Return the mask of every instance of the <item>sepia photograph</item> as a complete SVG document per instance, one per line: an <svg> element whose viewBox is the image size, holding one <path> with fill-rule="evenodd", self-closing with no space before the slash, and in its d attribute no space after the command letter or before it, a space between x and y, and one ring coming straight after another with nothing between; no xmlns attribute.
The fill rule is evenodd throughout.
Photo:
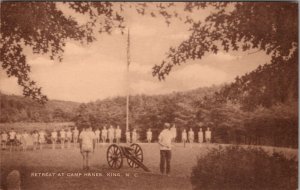
<svg viewBox="0 0 300 190"><path fill-rule="evenodd" d="M259 2L223 1L174 2L61 1L0 1L0 169L0 190L268 190L298 190L298 91L299 3L294 1Z"/></svg>

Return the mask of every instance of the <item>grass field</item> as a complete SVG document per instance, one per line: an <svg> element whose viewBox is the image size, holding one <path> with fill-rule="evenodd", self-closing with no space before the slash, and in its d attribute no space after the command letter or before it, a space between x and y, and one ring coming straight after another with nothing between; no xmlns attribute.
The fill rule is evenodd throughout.
<svg viewBox="0 0 300 190"><path fill-rule="evenodd" d="M111 189L121 189L125 190L144 189L152 189L176 190L193 189L190 180L191 169L196 163L197 156L204 156L209 149L220 145L204 145L195 144L191 147L189 144L184 148L182 144L176 144L172 151L171 172L171 177L159 175L159 148L156 143L146 144L140 143L144 153L144 164L152 171L149 173L145 172L141 169L134 169L129 167L126 160L123 161L123 167L119 170L113 170L109 168L106 159L106 154L107 146L98 145L95 152L92 156L91 161L91 171L82 170L82 158L79 152L79 148L61 149L52 150L49 146L42 150L22 152L16 151L17 152L1 151L1 188L5 188L5 178L11 170L16 169L21 171L22 189L38 190L45 189L55 190L64 189L98 189L102 190ZM299 150L293 149L275 149L275 151L283 151L288 156L297 156ZM47 173L56 173L53 177L37 177L30 176L34 173ZM274 149L271 147L263 147L271 153ZM65 176L58 177L58 173L64 173ZM82 176L90 174L99 176ZM79 173L81 176L73 176ZM129 173L129 177L124 175Z"/></svg>

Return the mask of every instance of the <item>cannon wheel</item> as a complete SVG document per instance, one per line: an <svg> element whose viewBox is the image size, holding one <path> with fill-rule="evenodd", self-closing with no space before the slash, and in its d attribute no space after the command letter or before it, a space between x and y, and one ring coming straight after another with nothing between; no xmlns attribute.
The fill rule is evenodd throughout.
<svg viewBox="0 0 300 190"><path fill-rule="evenodd" d="M122 153L121 149L117 145L113 144L109 146L107 150L107 161L109 166L114 169L120 169L122 167L123 163Z"/></svg>
<svg viewBox="0 0 300 190"><path fill-rule="evenodd" d="M142 163L143 161L143 152L141 147L137 144L132 144L129 146L133 149L132 151L133 155L136 159ZM133 168L139 168L139 166L134 162L132 160L127 158L128 165Z"/></svg>

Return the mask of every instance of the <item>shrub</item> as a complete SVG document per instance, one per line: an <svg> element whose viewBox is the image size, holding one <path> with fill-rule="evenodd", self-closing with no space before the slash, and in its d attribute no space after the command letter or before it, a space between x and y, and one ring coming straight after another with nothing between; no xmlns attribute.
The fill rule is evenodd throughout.
<svg viewBox="0 0 300 190"><path fill-rule="evenodd" d="M297 189L297 179L298 163L294 158L288 159L281 153L274 153L270 155L260 148L243 148L236 146L227 147L225 148L221 146L218 148L211 149L205 157L198 158L197 165L192 169L191 180L194 189L196 190L200 189L204 190L209 189L254 189Z"/></svg>

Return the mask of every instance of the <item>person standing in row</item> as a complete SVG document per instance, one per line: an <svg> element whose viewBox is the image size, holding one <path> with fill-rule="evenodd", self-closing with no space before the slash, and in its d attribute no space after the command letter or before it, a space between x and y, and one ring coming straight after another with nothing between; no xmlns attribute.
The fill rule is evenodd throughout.
<svg viewBox="0 0 300 190"><path fill-rule="evenodd" d="M15 133L14 128L12 128L9 133L9 139L10 151L12 151L14 145L15 145L16 131Z"/></svg>
<svg viewBox="0 0 300 190"><path fill-rule="evenodd" d="M98 127L95 131L96 139L96 140L97 145L100 141L100 131Z"/></svg>
<svg viewBox="0 0 300 190"><path fill-rule="evenodd" d="M104 126L101 132L101 138L103 143L106 143L108 134L108 132L106 128L106 126Z"/></svg>
<svg viewBox="0 0 300 190"><path fill-rule="evenodd" d="M201 127L198 133L198 141L199 143L203 143L204 138L203 137L203 132Z"/></svg>
<svg viewBox="0 0 300 190"><path fill-rule="evenodd" d="M39 148L42 149L43 149L43 145L45 142L45 132L42 130L40 130L38 134Z"/></svg>
<svg viewBox="0 0 300 190"><path fill-rule="evenodd" d="M115 134L114 130L115 131L112 125L110 125L110 127L108 131L109 141L110 144L112 144L114 139L114 132Z"/></svg>
<svg viewBox="0 0 300 190"><path fill-rule="evenodd" d="M68 128L66 133L67 147L70 148L71 147L72 133L70 128Z"/></svg>
<svg viewBox="0 0 300 190"><path fill-rule="evenodd" d="M21 139L23 151L27 151L27 150L28 143L29 135L25 129L22 134Z"/></svg>
<svg viewBox="0 0 300 190"><path fill-rule="evenodd" d="M191 143L191 145L194 141L194 131L192 129L191 127L188 133L188 135L189 143Z"/></svg>
<svg viewBox="0 0 300 190"><path fill-rule="evenodd" d="M131 138L132 142L132 143L136 143L137 139L137 134L136 129L133 129L132 134L132 140Z"/></svg>
<svg viewBox="0 0 300 190"><path fill-rule="evenodd" d="M76 145L78 140L79 132L76 126L73 131L73 139L74 147Z"/></svg>
<svg viewBox="0 0 300 190"><path fill-rule="evenodd" d="M1 136L1 146L2 144L1 149L6 149L6 145L8 140L8 135L6 131L2 131Z"/></svg>
<svg viewBox="0 0 300 190"><path fill-rule="evenodd" d="M38 133L35 129L35 132L34 130L32 134L33 142L33 150L36 150L38 146L38 141L39 143L38 138Z"/></svg>
<svg viewBox="0 0 300 190"><path fill-rule="evenodd" d="M128 129L125 134L126 138L126 143L130 143L130 131Z"/></svg>
<svg viewBox="0 0 300 190"><path fill-rule="evenodd" d="M205 132L205 136L206 142L210 143L211 141L211 132L209 126Z"/></svg>
<svg viewBox="0 0 300 190"><path fill-rule="evenodd" d="M148 144L149 143L151 143L152 139L152 133L151 128L149 128L146 135L147 137Z"/></svg>
<svg viewBox="0 0 300 190"><path fill-rule="evenodd" d="M60 138L61 148L64 149L64 145L66 136L65 130L63 129L61 129L60 132Z"/></svg>
<svg viewBox="0 0 300 190"><path fill-rule="evenodd" d="M187 140L187 133L185 128L182 132L182 136L181 136L183 144L184 144L184 148Z"/></svg>
<svg viewBox="0 0 300 190"><path fill-rule="evenodd" d="M121 136L121 132L122 132L119 126L117 126L117 128L115 132L116 139L116 143L119 144L120 142Z"/></svg>
<svg viewBox="0 0 300 190"><path fill-rule="evenodd" d="M170 124L165 122L163 131L160 133L158 139L160 147L160 170L161 174L162 174L166 173L169 177L170 174L171 168L170 162L171 164L171 150L173 134L172 133L170 130Z"/></svg>
<svg viewBox="0 0 300 190"><path fill-rule="evenodd" d="M53 131L51 133L52 149L55 149L56 144L57 140L57 132L54 128Z"/></svg>

